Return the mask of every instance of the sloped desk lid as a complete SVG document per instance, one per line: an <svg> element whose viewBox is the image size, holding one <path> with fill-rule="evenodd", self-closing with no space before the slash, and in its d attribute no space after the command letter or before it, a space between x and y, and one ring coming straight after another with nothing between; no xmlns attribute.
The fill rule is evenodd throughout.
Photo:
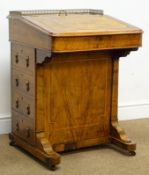
<svg viewBox="0 0 149 175"><path fill-rule="evenodd" d="M24 43L29 44L37 48L42 48L50 50L54 52L68 52L77 51L98 50L126 48L137 48L141 46L142 36L142 30L136 27L106 15L104 15L102 10L97 10L84 9L80 10L51 10L19 11L11 11L9 17L10 21L14 22L10 23L10 40Z"/></svg>
<svg viewBox="0 0 149 175"><path fill-rule="evenodd" d="M50 10L47 11L45 10L41 11L16 11L10 12L10 15L20 15L25 19L36 26L40 27L49 33L49 35L56 36L74 36L100 35L128 33L141 33L142 31L138 28L116 19L106 15L104 15L102 10Z"/></svg>

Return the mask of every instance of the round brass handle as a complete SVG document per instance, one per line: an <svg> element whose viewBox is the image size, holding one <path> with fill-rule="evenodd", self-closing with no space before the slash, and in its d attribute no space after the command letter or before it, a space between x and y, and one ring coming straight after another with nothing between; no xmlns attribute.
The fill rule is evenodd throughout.
<svg viewBox="0 0 149 175"><path fill-rule="evenodd" d="M30 115L30 106L28 105L26 109L27 109L27 115Z"/></svg>
<svg viewBox="0 0 149 175"><path fill-rule="evenodd" d="M30 129L28 128L26 128L26 137L28 137L29 138L31 134L30 131Z"/></svg>
<svg viewBox="0 0 149 175"><path fill-rule="evenodd" d="M29 91L30 89L30 84L28 80L26 83L26 91Z"/></svg>
<svg viewBox="0 0 149 175"><path fill-rule="evenodd" d="M16 103L16 108L19 108L19 100L17 98Z"/></svg>
<svg viewBox="0 0 149 175"><path fill-rule="evenodd" d="M15 58L16 63L20 62L19 61L19 55L17 54L16 53Z"/></svg>
<svg viewBox="0 0 149 175"><path fill-rule="evenodd" d="M19 80L20 79L16 78L16 87L20 86L19 85Z"/></svg>
<svg viewBox="0 0 149 175"><path fill-rule="evenodd" d="M16 126L16 131L19 132L19 123L17 121Z"/></svg>
<svg viewBox="0 0 149 175"><path fill-rule="evenodd" d="M26 59L26 67L29 67L29 55Z"/></svg>

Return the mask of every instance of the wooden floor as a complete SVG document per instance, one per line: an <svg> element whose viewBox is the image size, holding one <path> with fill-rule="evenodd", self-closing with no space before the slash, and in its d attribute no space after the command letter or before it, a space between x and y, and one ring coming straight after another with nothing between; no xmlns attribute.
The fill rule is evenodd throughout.
<svg viewBox="0 0 149 175"><path fill-rule="evenodd" d="M28 174L42 175L40 174L48 175L52 174L57 175L97 175L101 174L104 175L108 175L112 173L114 175L138 175L149 174L149 119L141 119L139 120L135 120L120 122L123 127L124 127L128 134L133 140L137 142L137 149L136 153L137 153L135 157L130 157L115 150L110 147L103 147L103 146L82 150L75 152L71 152L62 154L62 163L58 167L58 169L54 172L49 171L43 164L36 160L31 156L23 151L19 149L14 147L10 147L8 143L8 135L0 135L0 175L30 175Z"/></svg>

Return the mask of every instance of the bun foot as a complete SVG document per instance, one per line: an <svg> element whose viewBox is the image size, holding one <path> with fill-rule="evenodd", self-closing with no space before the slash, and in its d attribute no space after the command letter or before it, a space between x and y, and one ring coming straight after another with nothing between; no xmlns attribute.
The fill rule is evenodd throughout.
<svg viewBox="0 0 149 175"><path fill-rule="evenodd" d="M54 171L55 171L57 167L55 166L57 165L53 165L49 164L48 167L49 170Z"/></svg>
<svg viewBox="0 0 149 175"><path fill-rule="evenodd" d="M136 152L134 151L129 151L129 156L135 156L136 154Z"/></svg>
<svg viewBox="0 0 149 175"><path fill-rule="evenodd" d="M16 146L16 143L14 138L12 134L9 134L9 138L10 140L9 145L12 146Z"/></svg>
<svg viewBox="0 0 149 175"><path fill-rule="evenodd" d="M13 141L10 141L9 144L11 146L15 146L17 144Z"/></svg>

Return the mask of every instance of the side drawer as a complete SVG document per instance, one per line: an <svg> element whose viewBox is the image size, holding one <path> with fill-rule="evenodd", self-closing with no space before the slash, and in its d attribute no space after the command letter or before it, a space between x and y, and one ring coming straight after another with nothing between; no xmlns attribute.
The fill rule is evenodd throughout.
<svg viewBox="0 0 149 175"><path fill-rule="evenodd" d="M18 91L12 94L12 106L13 110L17 111L15 112L19 112L21 113L27 117L34 119L35 117L35 99L31 97L24 95L21 93L19 93Z"/></svg>
<svg viewBox="0 0 149 175"><path fill-rule="evenodd" d="M34 97L35 95L35 83L34 76L30 76L26 74L20 73L20 71L18 70L13 69L12 72L12 83L13 89L17 89L24 92L25 93L27 94L25 95L29 95Z"/></svg>
<svg viewBox="0 0 149 175"><path fill-rule="evenodd" d="M15 67L17 67L21 69L22 70L29 72L34 72L35 70L35 49L27 46L16 44L12 43L11 48L11 53L12 65Z"/></svg>
<svg viewBox="0 0 149 175"><path fill-rule="evenodd" d="M16 135L23 139L27 142L33 145L35 144L35 127L34 120L33 120L29 118L27 118L21 114L14 111L12 111L12 132Z"/></svg>

